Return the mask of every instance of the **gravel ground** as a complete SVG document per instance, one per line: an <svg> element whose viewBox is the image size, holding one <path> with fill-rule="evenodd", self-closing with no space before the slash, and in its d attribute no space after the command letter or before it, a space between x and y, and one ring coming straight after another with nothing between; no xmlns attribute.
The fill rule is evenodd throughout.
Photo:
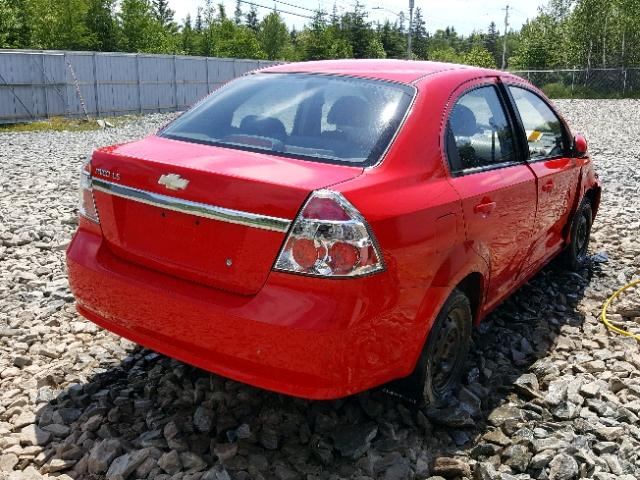
<svg viewBox="0 0 640 480"><path fill-rule="evenodd" d="M468 374L457 403L443 411L416 411L379 390L342 400L322 402L304 401L255 389L199 370L138 347L94 326L76 314L65 275L64 252L74 228L79 164L91 148L141 137L170 118L158 114L112 129L90 132L0 133L0 480L36 479L42 477L220 480L235 479L384 479L439 478L514 479L640 478L640 354L637 341L608 333L596 318L607 294L640 274L640 209L638 205L640 178L640 101L567 101L557 102L575 128L587 136L596 165L604 180L603 205L594 227L590 266L577 273L565 273L552 263L504 304L475 332ZM637 289L612 306L613 318L638 330L640 310Z"/></svg>

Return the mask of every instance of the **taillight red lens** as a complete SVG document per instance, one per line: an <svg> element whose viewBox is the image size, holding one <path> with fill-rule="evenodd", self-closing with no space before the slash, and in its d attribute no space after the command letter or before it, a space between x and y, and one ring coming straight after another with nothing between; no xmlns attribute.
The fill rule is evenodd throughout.
<svg viewBox="0 0 640 480"><path fill-rule="evenodd" d="M355 246L344 242L336 242L331 247L329 251L329 264L334 272L341 274L347 273L353 270L357 266L360 259L358 251Z"/></svg>
<svg viewBox="0 0 640 480"><path fill-rule="evenodd" d="M348 215L340 205L330 198L312 197L305 207L302 214L303 218L329 220L346 221L350 219Z"/></svg>
<svg viewBox="0 0 640 480"><path fill-rule="evenodd" d="M321 190L313 193L303 208L294 224L275 265L276 270L330 277L335 276L357 276L383 270L384 266L372 235L363 217L340 193L327 190Z"/></svg>
<svg viewBox="0 0 640 480"><path fill-rule="evenodd" d="M319 255L318 249L315 245L313 240L304 238L300 238L291 240L292 245L291 249L293 258L297 264L304 268L308 269L313 267L318 259Z"/></svg>

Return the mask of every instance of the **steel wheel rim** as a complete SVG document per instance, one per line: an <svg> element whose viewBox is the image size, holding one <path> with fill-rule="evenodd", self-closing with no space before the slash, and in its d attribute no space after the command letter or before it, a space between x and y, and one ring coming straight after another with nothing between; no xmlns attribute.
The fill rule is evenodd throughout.
<svg viewBox="0 0 640 480"><path fill-rule="evenodd" d="M435 347L431 359L431 386L434 393L439 396L443 396L450 392L451 387L455 384L456 380L454 373L459 370L460 363L464 361L463 351L460 347L463 341L464 310L459 307L451 310L438 330L438 335L435 340Z"/></svg>
<svg viewBox="0 0 640 480"><path fill-rule="evenodd" d="M579 218L579 222L577 226L576 233L576 238L577 256L582 257L586 255L587 246L588 242L588 220L584 212Z"/></svg>

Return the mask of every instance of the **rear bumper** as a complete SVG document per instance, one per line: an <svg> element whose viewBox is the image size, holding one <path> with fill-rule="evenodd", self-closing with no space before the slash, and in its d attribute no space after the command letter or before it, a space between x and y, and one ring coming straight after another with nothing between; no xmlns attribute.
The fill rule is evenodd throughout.
<svg viewBox="0 0 640 480"><path fill-rule="evenodd" d="M390 272L358 279L327 280L273 272L257 295L245 296L226 292L166 275L125 261L115 256L104 246L100 235L80 227L67 250L69 280L80 313L98 325L153 350L223 376L266 389L301 397L319 399L343 397L406 375L412 370L426 332L414 324L420 301L412 313Z"/></svg>

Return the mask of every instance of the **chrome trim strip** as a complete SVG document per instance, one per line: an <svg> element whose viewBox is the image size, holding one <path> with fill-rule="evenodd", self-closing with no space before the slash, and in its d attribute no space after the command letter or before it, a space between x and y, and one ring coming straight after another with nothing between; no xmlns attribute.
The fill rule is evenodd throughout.
<svg viewBox="0 0 640 480"><path fill-rule="evenodd" d="M92 180L93 188L102 192L157 207L192 215L235 224L243 225L249 227L285 233L289 230L291 220L221 207L182 199L155 193L102 180L94 177Z"/></svg>

